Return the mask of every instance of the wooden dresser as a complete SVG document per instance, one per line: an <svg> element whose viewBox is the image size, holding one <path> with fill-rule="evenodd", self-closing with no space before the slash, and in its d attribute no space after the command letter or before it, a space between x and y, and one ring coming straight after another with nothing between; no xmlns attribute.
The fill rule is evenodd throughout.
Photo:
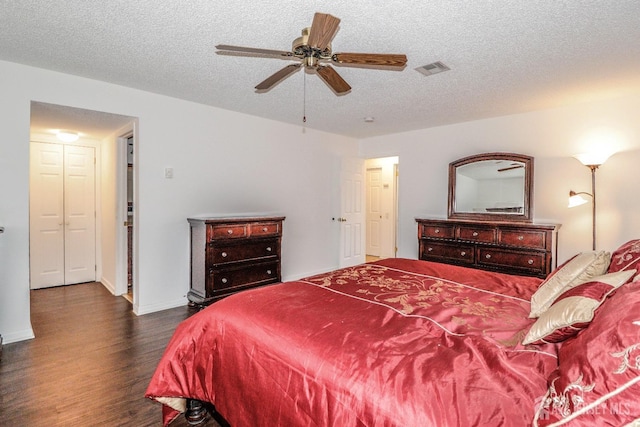
<svg viewBox="0 0 640 427"><path fill-rule="evenodd" d="M213 218L189 218L191 233L191 287L187 297L193 305L204 305L239 291L281 281L281 244L283 217L217 217Z"/></svg>
<svg viewBox="0 0 640 427"><path fill-rule="evenodd" d="M419 259L458 265L512 274L544 278L553 270L557 257L557 234L560 226L555 224L536 224L521 222L493 222L462 220L432 219L416 219L418 225Z"/></svg>

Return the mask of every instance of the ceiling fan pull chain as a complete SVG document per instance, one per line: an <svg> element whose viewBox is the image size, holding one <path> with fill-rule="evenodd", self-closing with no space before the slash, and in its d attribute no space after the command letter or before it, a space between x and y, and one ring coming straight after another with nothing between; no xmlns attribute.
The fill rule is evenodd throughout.
<svg viewBox="0 0 640 427"><path fill-rule="evenodd" d="M306 123L306 73L303 69L303 123Z"/></svg>

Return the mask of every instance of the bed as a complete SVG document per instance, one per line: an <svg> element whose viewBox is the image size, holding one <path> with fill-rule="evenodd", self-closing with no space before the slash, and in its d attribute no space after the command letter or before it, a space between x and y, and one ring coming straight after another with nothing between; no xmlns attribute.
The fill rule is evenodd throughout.
<svg viewBox="0 0 640 427"><path fill-rule="evenodd" d="M383 426L562 425L593 425L593 410L607 407L611 425L624 425L640 417L640 408L634 396L640 395L640 296L640 282L633 281L635 262L628 262L610 279L607 270L613 258L606 252L606 266L593 270L596 259L603 263L602 253L574 257L546 279L508 275L431 262L405 259L391 259L356 266L291 282L240 292L215 303L179 324L148 386L146 396L163 404L163 425L168 425L193 402L207 402L232 426ZM544 317L573 298L597 303L590 322L579 316L559 325ZM602 366L589 371L586 366L597 353L597 359L622 371L614 381L604 379ZM532 317L534 303L542 312ZM592 284L599 289L602 296L596 296ZM565 285L573 281L570 293ZM607 384L595 387L597 380Z"/></svg>

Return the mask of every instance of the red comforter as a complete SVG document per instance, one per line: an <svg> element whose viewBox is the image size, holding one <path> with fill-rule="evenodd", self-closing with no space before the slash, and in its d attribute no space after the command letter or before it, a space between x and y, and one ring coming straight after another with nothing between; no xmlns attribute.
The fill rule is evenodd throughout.
<svg viewBox="0 0 640 427"><path fill-rule="evenodd" d="M213 403L218 411L233 426L415 426L530 425L537 405L546 390L546 378L557 365L554 346L525 348L519 343L533 321L528 318L530 297L540 283L540 279L512 276L416 260L391 259L299 280L243 292L217 302L183 322L175 332L145 394L163 403L165 426L183 409L185 396Z"/></svg>

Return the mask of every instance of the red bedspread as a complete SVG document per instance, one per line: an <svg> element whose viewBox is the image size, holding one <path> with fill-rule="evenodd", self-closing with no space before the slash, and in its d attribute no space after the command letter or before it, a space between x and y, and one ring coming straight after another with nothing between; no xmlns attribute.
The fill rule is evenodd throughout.
<svg viewBox="0 0 640 427"><path fill-rule="evenodd" d="M539 399L546 393L546 378L557 365L554 346L523 348L520 342L534 320L528 318L530 297L540 283L540 279L498 274L423 261L390 259L300 280L242 292L215 303L182 323L177 329L148 387L147 396L164 403L164 421L167 425L183 408L184 396L212 403L232 426L415 426L530 425Z"/></svg>

